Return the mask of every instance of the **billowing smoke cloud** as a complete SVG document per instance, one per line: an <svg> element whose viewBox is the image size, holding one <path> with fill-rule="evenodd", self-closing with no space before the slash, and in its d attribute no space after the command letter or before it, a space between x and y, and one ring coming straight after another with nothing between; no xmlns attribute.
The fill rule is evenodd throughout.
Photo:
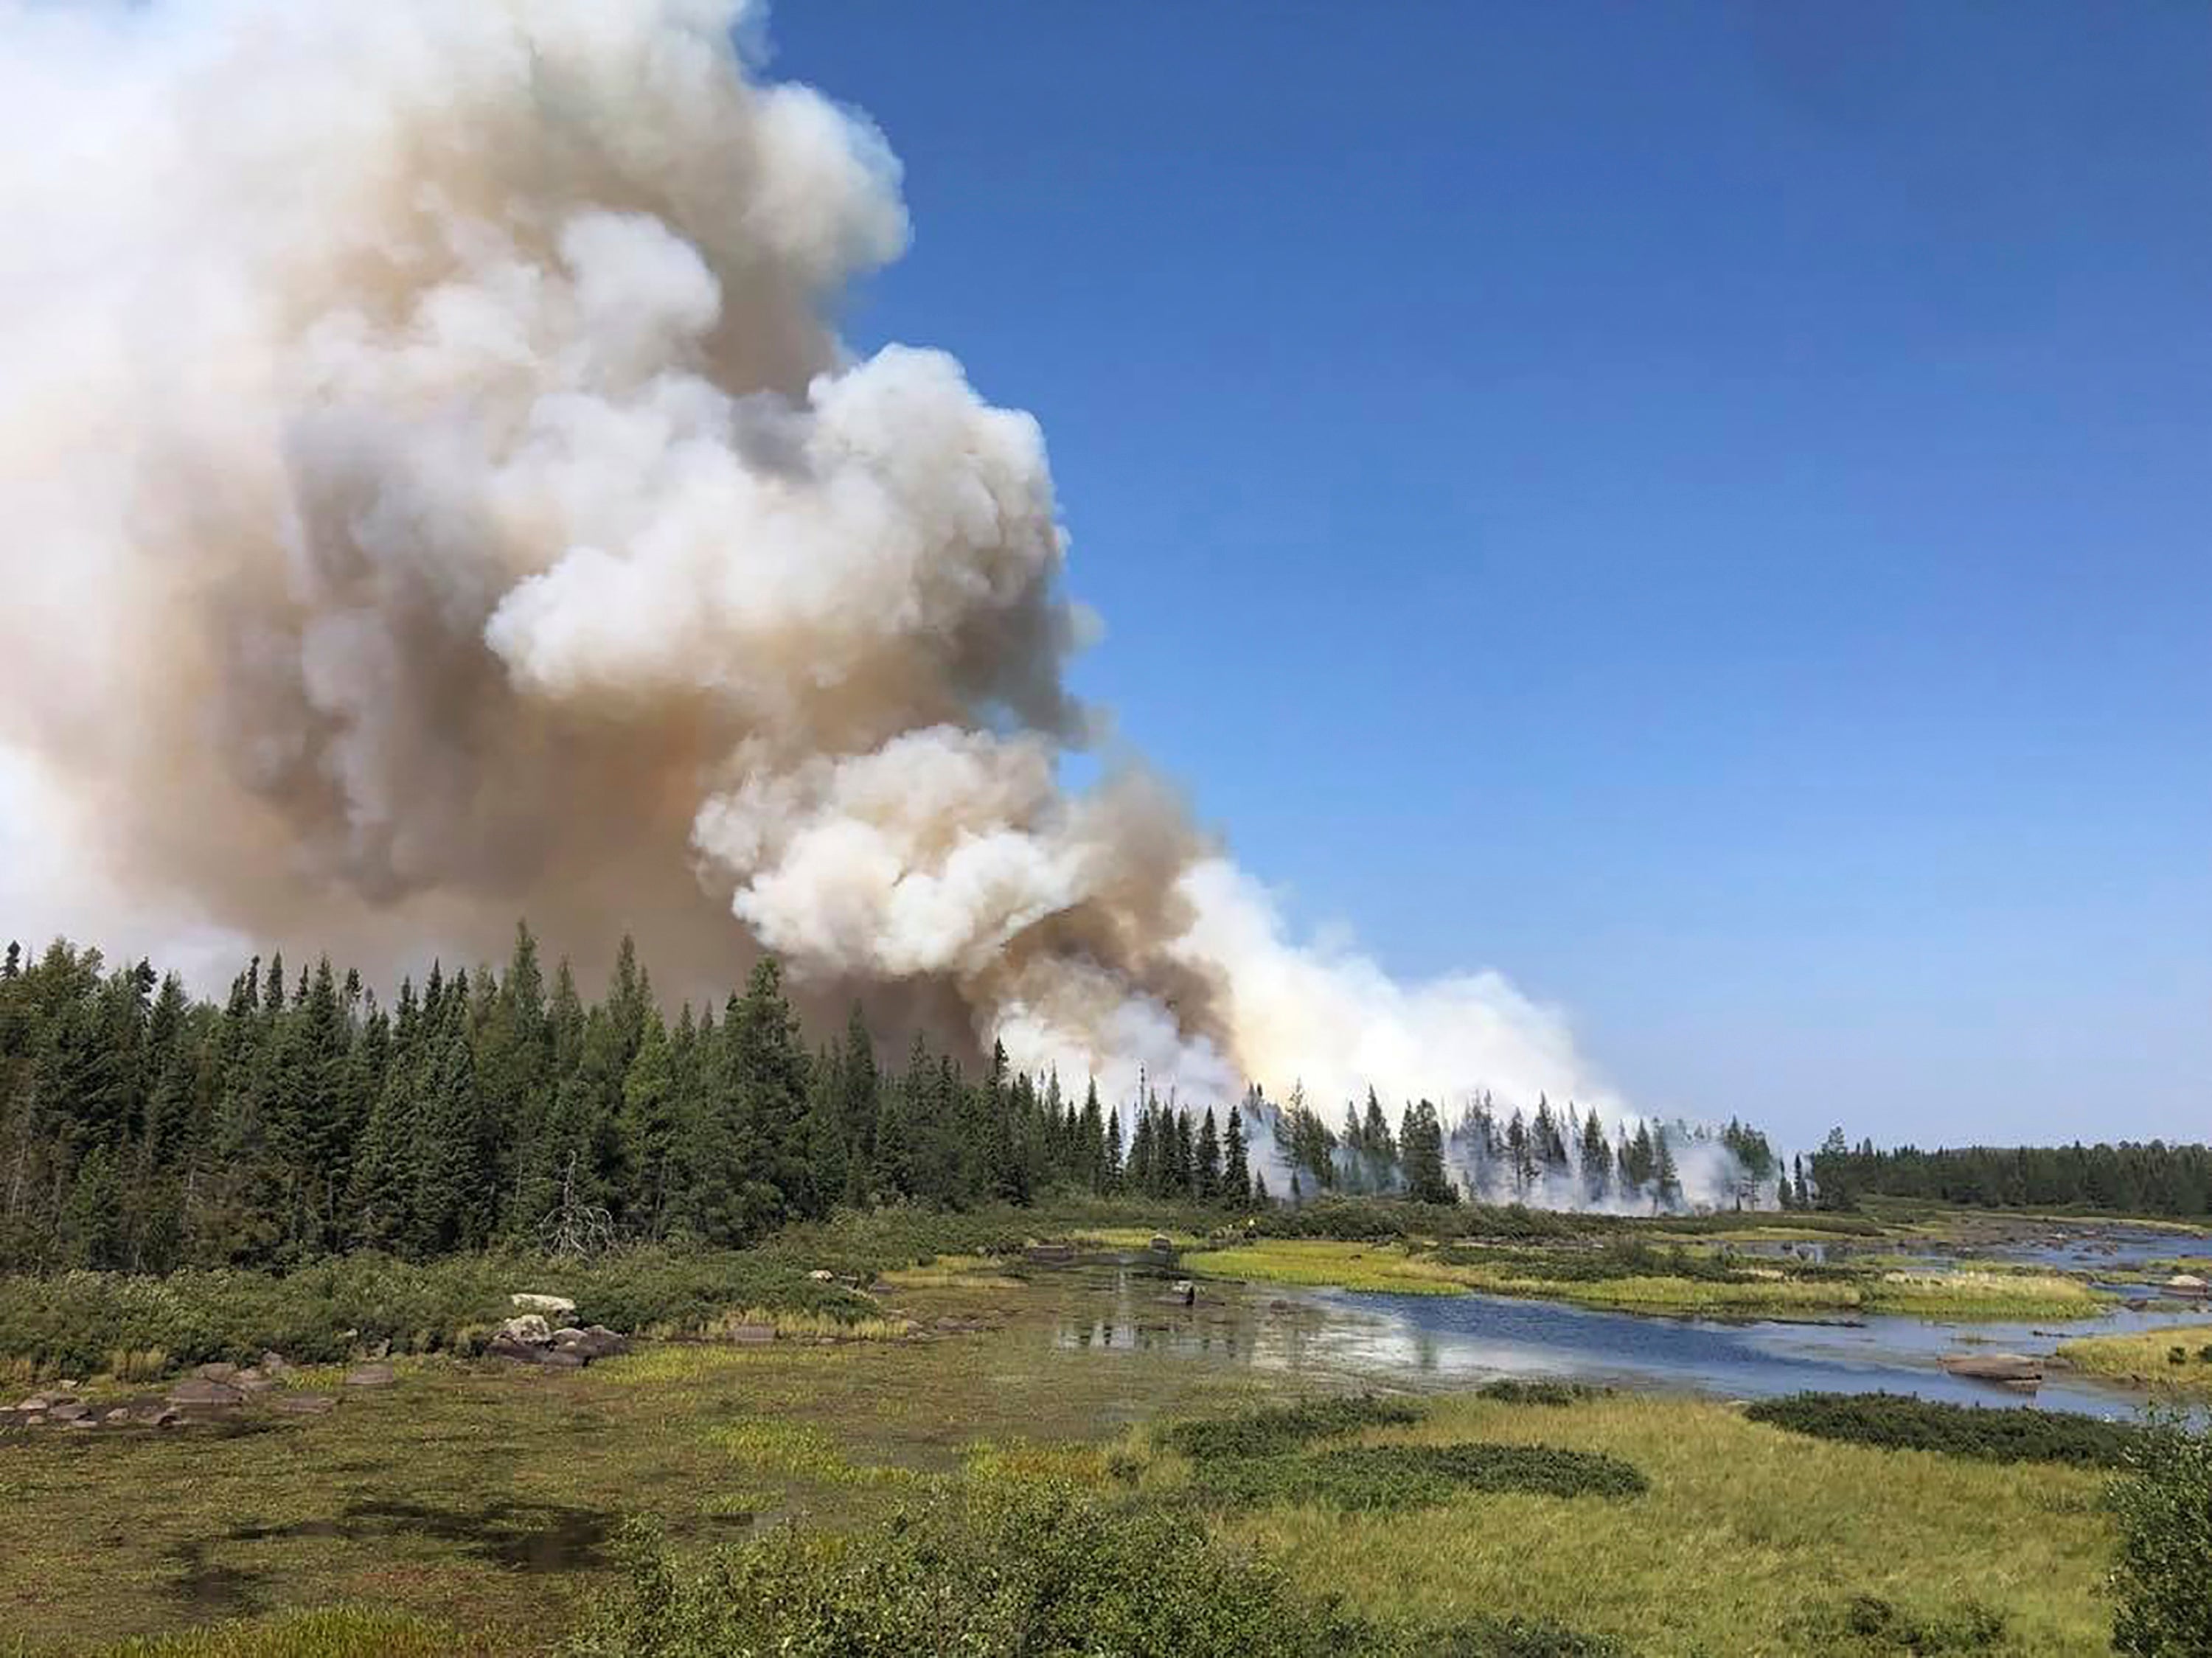
<svg viewBox="0 0 2212 1658"><path fill-rule="evenodd" d="M1089 628L1062 586L1066 546L1036 422L981 401L949 356L899 346L854 361L830 321L845 285L900 253L908 231L893 155L866 120L804 87L769 83L733 43L759 31L734 0L173 0L68 7L0 0L0 735L57 794L86 880L250 934L394 961L430 943L492 954L518 913L580 953L633 929L666 979L724 985L763 946L824 997L857 989L1126 1093L1139 1066L1188 1093L1232 1098L1246 1076L1336 1100L1371 1082L1395 1098L1474 1088L1611 1106L1553 1017L1487 974L1401 987L1359 957L1306 948L1158 779L1125 766L1092 793L1065 792L1057 763L1093 733L1063 674Z"/></svg>

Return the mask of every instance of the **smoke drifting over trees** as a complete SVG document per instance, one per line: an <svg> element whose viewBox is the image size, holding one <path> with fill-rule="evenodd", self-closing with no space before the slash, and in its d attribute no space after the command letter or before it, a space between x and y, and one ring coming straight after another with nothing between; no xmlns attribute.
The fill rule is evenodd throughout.
<svg viewBox="0 0 2212 1658"><path fill-rule="evenodd" d="M559 948L599 961L631 929L671 984L708 993L772 951L810 1008L864 996L888 1029L907 1022L1130 1098L1139 1071L1188 1098L1236 1099L1249 1078L1326 1097L1568 1099L1617 1128L1623 1108L1576 1053L1560 1019L1488 972L1403 986L1363 957L1293 941L1266 890L1196 828L1172 787L1128 759L1088 793L1062 788L1056 763L1101 728L1064 679L1091 627L1065 585L1067 548L1037 423L980 398L950 356L898 345L856 359L829 322L846 283L896 258L908 234L896 158L868 122L809 88L766 81L739 49L762 20L732 0L170 1L68 8L1 3L0 504L7 513L0 743L31 768L82 879L144 905L183 903L231 934L417 969L432 944L465 961L495 957L525 912Z"/></svg>

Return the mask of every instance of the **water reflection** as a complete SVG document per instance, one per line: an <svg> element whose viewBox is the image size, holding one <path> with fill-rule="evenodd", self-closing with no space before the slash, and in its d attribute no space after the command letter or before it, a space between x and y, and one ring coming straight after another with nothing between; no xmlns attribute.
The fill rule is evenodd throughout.
<svg viewBox="0 0 2212 1658"><path fill-rule="evenodd" d="M1939 1325L1907 1318L1876 1317L1826 1326L1779 1322L1730 1323L1650 1317L1477 1295L1443 1297L1324 1291L1279 1295L1206 1284L1194 1307L1184 1308L1158 1276L1127 1269L1069 1275L1061 1312L1048 1327L1056 1347L1098 1354L1154 1353L1293 1374L1465 1388L1500 1376L1578 1380L1624 1387L1686 1388L1741 1399L1808 1390L1900 1392L1930 1399L2117 1414L2133 1410L2137 1395L2087 1378L2054 1376L2034 1394L1945 1373L1937 1359L1970 1343L1998 1351L2046 1355L2070 1334L2154 1328L2172 1321L2179 1309L2117 1314L2077 1327L2021 1324Z"/></svg>

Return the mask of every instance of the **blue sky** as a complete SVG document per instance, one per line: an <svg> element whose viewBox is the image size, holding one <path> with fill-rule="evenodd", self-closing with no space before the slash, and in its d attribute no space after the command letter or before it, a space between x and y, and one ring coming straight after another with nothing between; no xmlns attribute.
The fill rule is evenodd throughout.
<svg viewBox="0 0 2212 1658"><path fill-rule="evenodd" d="M2198 1L1612 4L871 4L788 0L769 21L773 68L868 111L906 164L914 250L852 302L850 337L944 345L988 396L1043 420L1073 542L1073 588L1109 622L1079 677L1308 925L1342 924L1395 972L1492 965L1571 1012L1583 1045L1639 1104L1753 1116L1804 1142L1835 1122L1882 1140L2212 1135L2212 14Z"/></svg>

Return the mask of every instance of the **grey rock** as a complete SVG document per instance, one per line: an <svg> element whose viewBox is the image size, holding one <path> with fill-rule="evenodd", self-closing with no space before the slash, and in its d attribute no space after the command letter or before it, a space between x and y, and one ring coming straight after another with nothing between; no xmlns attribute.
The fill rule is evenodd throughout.
<svg viewBox="0 0 2212 1658"><path fill-rule="evenodd" d="M273 1351L264 1351L260 1357L258 1367L264 1375L274 1377L280 1377L289 1373L294 1368L283 1356Z"/></svg>
<svg viewBox="0 0 2212 1658"><path fill-rule="evenodd" d="M349 1388L376 1388L392 1386L397 1378L391 1364L381 1363L368 1363L357 1367L348 1373L343 1379L343 1385Z"/></svg>
<svg viewBox="0 0 2212 1658"><path fill-rule="evenodd" d="M582 1369L589 1361L586 1356L571 1349L554 1346L544 1351L541 1362L548 1368L568 1369Z"/></svg>
<svg viewBox="0 0 2212 1658"><path fill-rule="evenodd" d="M549 1350L532 1343L517 1340L501 1335L493 1338L485 1349L486 1356L505 1361L534 1365L543 1362Z"/></svg>
<svg viewBox="0 0 2212 1658"><path fill-rule="evenodd" d="M2015 1383L2041 1382L2045 1370L2045 1360L2036 1357L2007 1353L1954 1354L1942 1356L1940 1362L1943 1369L1952 1374L1975 1379Z"/></svg>
<svg viewBox="0 0 2212 1658"><path fill-rule="evenodd" d="M244 1392L227 1382L199 1376L191 1376L177 1382L167 1394L167 1402L172 1406L206 1408L228 1408L242 1406L247 1398Z"/></svg>
<svg viewBox="0 0 2212 1658"><path fill-rule="evenodd" d="M501 1327L499 1337L507 1340L542 1345L550 1344L555 1338L545 1317L534 1312L507 1319Z"/></svg>
<svg viewBox="0 0 2212 1658"><path fill-rule="evenodd" d="M227 1363L211 1363L199 1365L193 1373L197 1376L213 1382L226 1383L231 1382L239 1374L239 1367Z"/></svg>
<svg viewBox="0 0 2212 1658"><path fill-rule="evenodd" d="M88 1416L88 1407L78 1400L68 1400L57 1402L49 1406L46 1413L52 1420L59 1422L72 1422Z"/></svg>

